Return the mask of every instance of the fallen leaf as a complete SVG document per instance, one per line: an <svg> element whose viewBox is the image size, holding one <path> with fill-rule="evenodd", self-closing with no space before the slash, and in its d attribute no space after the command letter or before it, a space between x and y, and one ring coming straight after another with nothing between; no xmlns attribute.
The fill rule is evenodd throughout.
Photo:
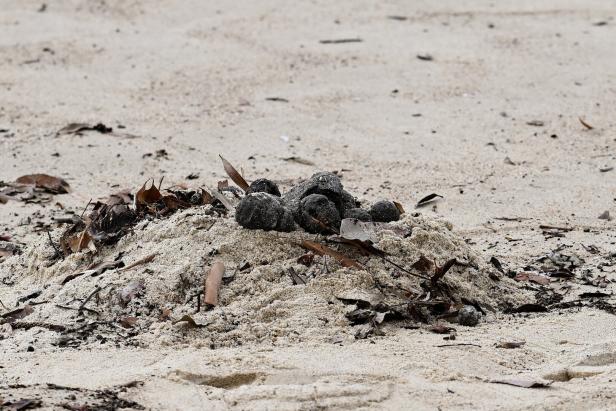
<svg viewBox="0 0 616 411"><path fill-rule="evenodd" d="M311 253L306 253L299 257L297 260L298 263L304 265L308 267L312 265L315 257L315 254Z"/></svg>
<svg viewBox="0 0 616 411"><path fill-rule="evenodd" d="M246 181L241 175L226 159L219 155L222 161L224 169L227 174L235 184L241 188L245 193L249 189L249 185Z"/></svg>
<svg viewBox="0 0 616 411"><path fill-rule="evenodd" d="M519 306L516 308L508 310L506 310L506 312L511 313L527 313L546 312L549 310L544 306L540 304L528 303L529 304L524 304Z"/></svg>
<svg viewBox="0 0 616 411"><path fill-rule="evenodd" d="M224 207L230 211L234 209L233 205L227 197L222 193L217 190L211 190L210 188L211 194L212 192L213 197L222 203Z"/></svg>
<svg viewBox="0 0 616 411"><path fill-rule="evenodd" d="M432 61L433 59L433 57L429 54L419 54L415 56L420 60L427 61Z"/></svg>
<svg viewBox="0 0 616 411"><path fill-rule="evenodd" d="M525 341L513 342L505 341L501 341L496 344L497 349L498 348L511 349L519 348L526 344L526 342Z"/></svg>
<svg viewBox="0 0 616 411"><path fill-rule="evenodd" d="M290 156L292 157L287 157L282 159L283 161L292 162L293 162L304 165L313 166L315 165L315 163L309 160L304 159L300 157L294 156Z"/></svg>
<svg viewBox="0 0 616 411"><path fill-rule="evenodd" d="M531 272L519 272L514 278L514 280L522 282L523 281L528 281L533 282L540 285L546 285L550 284L550 278L546 276L539 274Z"/></svg>
<svg viewBox="0 0 616 411"><path fill-rule="evenodd" d="M93 131L97 131L104 134L113 132L112 128L108 127L102 123L98 123L94 125L89 124L85 123L71 123L58 131L57 134L75 134L83 131L87 131L91 130Z"/></svg>
<svg viewBox="0 0 616 411"><path fill-rule="evenodd" d="M158 188L154 184L153 180L150 188L146 188L147 184L147 180L135 196L135 204L138 211L145 206L155 203L160 200L162 196Z"/></svg>
<svg viewBox="0 0 616 411"><path fill-rule="evenodd" d="M495 256L491 257L490 262L496 269L502 273L504 273L504 270L501 263Z"/></svg>
<svg viewBox="0 0 616 411"><path fill-rule="evenodd" d="M438 194L432 193L419 200L417 204L416 203L416 208L421 207L425 205L435 201L439 198L443 198L444 197Z"/></svg>
<svg viewBox="0 0 616 411"><path fill-rule="evenodd" d="M52 176L45 174L30 174L32 175L27 175L17 178L16 183L27 185L32 185L36 187L44 190L53 194L61 194L68 193L70 189L69 185L66 181L61 178Z"/></svg>
<svg viewBox="0 0 616 411"><path fill-rule="evenodd" d="M396 207L401 215L406 213L401 203L397 202L398 201L393 201L393 203Z"/></svg>
<svg viewBox="0 0 616 411"><path fill-rule="evenodd" d="M611 221L612 219L608 210L606 210L598 216L598 219L606 220L607 221Z"/></svg>
<svg viewBox="0 0 616 411"><path fill-rule="evenodd" d="M291 267L287 268L287 272L291 279L294 285L304 285L306 284L306 280L300 275Z"/></svg>
<svg viewBox="0 0 616 411"><path fill-rule="evenodd" d="M524 388L545 388L549 387L550 383L545 381L537 380L515 379L495 379L490 381L490 383L504 384Z"/></svg>
<svg viewBox="0 0 616 411"><path fill-rule="evenodd" d="M586 122L582 117L578 117L579 122L587 129L590 130L594 129L594 127Z"/></svg>
<svg viewBox="0 0 616 411"><path fill-rule="evenodd" d="M540 127L544 126L544 122L540 120L530 120L532 121L528 121L526 124L531 126Z"/></svg>
<svg viewBox="0 0 616 411"><path fill-rule="evenodd" d="M174 325L179 323L181 322L185 322L192 328L204 327L202 326L204 325L197 324L193 318L189 315L183 315L181 318L173 322Z"/></svg>
<svg viewBox="0 0 616 411"><path fill-rule="evenodd" d="M122 327L127 328L133 328L137 322L137 318L133 316L127 316L119 319L119 323Z"/></svg>
<svg viewBox="0 0 616 411"><path fill-rule="evenodd" d="M24 307L5 313L0 316L4 319L0 322L5 323L10 323L17 320L21 319L33 313L34 309L29 305L25 305Z"/></svg>
<svg viewBox="0 0 616 411"><path fill-rule="evenodd" d="M362 42L362 39L358 38L344 38L340 39L332 39L320 40L319 42L322 44L334 44L351 43Z"/></svg>
<svg viewBox="0 0 616 411"><path fill-rule="evenodd" d="M411 265L413 268L419 271L424 272L432 271L435 265L434 262L426 258L426 257L422 255L418 258L420 259Z"/></svg>
<svg viewBox="0 0 616 411"><path fill-rule="evenodd" d="M433 324L435 325L431 325L428 329L429 331L438 334L450 334L451 332L455 332L455 328L449 327L442 324Z"/></svg>
<svg viewBox="0 0 616 411"><path fill-rule="evenodd" d="M301 246L320 255L327 255L332 257L336 259L342 266L346 267L360 269L364 268L357 262L330 248L324 245L308 240L303 240Z"/></svg>

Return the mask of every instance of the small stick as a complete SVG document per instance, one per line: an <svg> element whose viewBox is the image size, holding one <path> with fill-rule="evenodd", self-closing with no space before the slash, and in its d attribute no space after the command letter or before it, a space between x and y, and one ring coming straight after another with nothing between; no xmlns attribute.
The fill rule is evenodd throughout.
<svg viewBox="0 0 616 411"><path fill-rule="evenodd" d="M152 254L147 256L143 258L138 260L131 264L118 270L118 272L123 272L133 268L137 266L151 262L157 255L159 253L154 253Z"/></svg>
<svg viewBox="0 0 616 411"><path fill-rule="evenodd" d="M46 230L48 237L49 241L55 252L58 257L62 257L63 255L58 249L54 243L51 237L50 232L49 230Z"/></svg>
<svg viewBox="0 0 616 411"><path fill-rule="evenodd" d="M220 286L225 270L224 264L219 261L213 264L209 272L205 281L204 288L205 297L204 300L205 303L214 306L218 305L218 295Z"/></svg>
<svg viewBox="0 0 616 411"><path fill-rule="evenodd" d="M91 204L92 200L93 199L90 199L80 215L80 218L83 218L83 216L89 205Z"/></svg>
<svg viewBox="0 0 616 411"><path fill-rule="evenodd" d="M472 346L481 348L481 345L470 343L459 343L455 344L449 344L437 345L434 347L445 347L462 346Z"/></svg>

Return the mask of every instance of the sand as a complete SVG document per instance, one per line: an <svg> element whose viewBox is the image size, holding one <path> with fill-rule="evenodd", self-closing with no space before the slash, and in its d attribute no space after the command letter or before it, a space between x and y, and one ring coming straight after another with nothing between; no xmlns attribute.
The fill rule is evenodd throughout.
<svg viewBox="0 0 616 411"><path fill-rule="evenodd" d="M563 244L586 260L584 269L616 279L607 257L613 251L615 222L596 218L607 209L616 216L614 171L600 171L615 166L613 46L616 8L602 1L482 2L328 2L297 4L268 1L252 4L155 1L55 2L39 13L41 2L8 0L0 11L0 56L2 60L0 124L0 180L11 181L24 174L43 172L64 177L74 189L45 206L12 202L0 206L1 227L28 250L47 241L34 225L65 208L80 212L90 198L97 199L122 188L137 189L147 178L165 176L166 183L212 184L225 177L217 155L221 153L242 170L248 179L265 176L286 184L321 170L340 171L346 188L369 202L382 198L396 199L410 211L420 198L435 191L446 198L420 211L425 217L446 219L483 260L496 256L507 269L518 271ZM34 328L0 341L0 372L1 395L66 401L67 391L47 389L47 383L97 390L113 387L119 396L153 409L313 409L317 408L380 409L613 409L613 382L616 377L616 318L604 311L585 308L539 314L497 315L474 328L457 326L457 340L449 341L424 329L385 328L385 335L359 341L307 330L302 341L246 341L246 345L199 346L166 330L152 345L66 348L50 346L47 331ZM62 275L32 264L26 277L0 287L0 300L11 309L17 297ZM60 128L75 121L107 124L115 129L113 134L55 135ZM527 389L488 382L508 376L554 382L546 389ZM199 253L156 275L169 279L181 271L202 272ZM564 236L545 239L540 224L572 227ZM527 341L518 349L495 348L497 341ZM358 43L322 44L321 39L362 38ZM128 262L143 257L134 238ZM283 160L293 156L312 161L314 166ZM432 62L415 58L424 52L433 56ZM600 253L590 254L583 246L596 245ZM143 382L120 391L119 386L132 381ZM579 116L595 127L589 131L579 122ZM568 299L587 289L574 287ZM190 173L199 173L197 180L185 180ZM438 347L458 342L475 345ZM289 102L265 100L275 96ZM539 119L544 126L528 125Z"/></svg>

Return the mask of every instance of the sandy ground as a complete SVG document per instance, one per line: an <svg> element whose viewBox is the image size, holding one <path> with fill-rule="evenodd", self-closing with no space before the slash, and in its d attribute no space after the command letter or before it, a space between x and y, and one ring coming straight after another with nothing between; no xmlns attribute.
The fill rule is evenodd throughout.
<svg viewBox="0 0 616 411"><path fill-rule="evenodd" d="M53 1L42 11L40 1L4 0L0 9L0 130L0 179L10 181L25 173L42 172L65 177L74 191L56 199L68 208L81 209L90 200L124 187L137 188L146 178L164 175L167 182L183 182L190 173L199 173L198 183L210 183L224 177L217 155L222 152L249 176L266 176L284 181L310 175L317 170L341 170L346 188L368 199L393 198L410 207L420 198L435 191L446 198L423 213L447 218L477 249L516 269L562 244L594 244L606 252L614 250L616 222L596 218L607 209L616 215L616 170L600 172L616 165L613 106L616 100L615 5L606 1L491 1L283 2L119 1ZM145 382L122 395L151 409L287 409L348 408L452 410L463 409L616 409L616 318L603 311L587 310L510 317L458 331L458 341L480 345L443 347L442 336L417 330L390 330L386 336L348 344L305 344L285 347L263 346L222 349L129 349L33 351L1 349L0 384L60 384L91 389L114 386L136 380ZM23 219L47 208L11 202L0 206L1 228L25 244L37 237ZM490 379L519 375L556 380L549 389L528 389L489 383ZM117 133L55 136L59 128L73 122L104 122ZM544 239L539 224L574 227L564 238ZM493 347L500 340L526 340L524 348L508 350ZM362 42L323 45L322 39L361 38ZM313 161L313 167L283 160L292 155ZM145 156L165 148L169 156ZM587 131L578 116L596 128ZM432 62L415 57L428 53ZM275 96L289 102L266 100Z"/></svg>

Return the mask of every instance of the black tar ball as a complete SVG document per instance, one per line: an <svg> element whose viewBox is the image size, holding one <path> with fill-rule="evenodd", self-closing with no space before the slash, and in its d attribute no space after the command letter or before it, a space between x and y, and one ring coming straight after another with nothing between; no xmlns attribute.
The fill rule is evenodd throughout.
<svg viewBox="0 0 616 411"><path fill-rule="evenodd" d="M393 202L382 200L384 201L379 201L373 204L370 210L370 212L373 221L378 222L388 222L395 221L399 220L400 216L400 212Z"/></svg>
<svg viewBox="0 0 616 411"><path fill-rule="evenodd" d="M331 231L325 228L314 219L321 222L327 226L335 229L339 229L341 223L341 219L336 205L325 196L320 194L310 194L302 199L300 205L300 214L299 223L305 230L311 233L331 233Z"/></svg>
<svg viewBox="0 0 616 411"><path fill-rule="evenodd" d="M263 192L279 197L281 196L278 186L272 181L264 178L259 179L255 180L249 185L248 193Z"/></svg>
<svg viewBox="0 0 616 411"><path fill-rule="evenodd" d="M235 220L243 227L250 229L256 229L271 230L287 232L293 231L295 227L293 216L291 212L284 207L280 198L270 194L262 192L258 192L246 195L240 202L236 209Z"/></svg>

